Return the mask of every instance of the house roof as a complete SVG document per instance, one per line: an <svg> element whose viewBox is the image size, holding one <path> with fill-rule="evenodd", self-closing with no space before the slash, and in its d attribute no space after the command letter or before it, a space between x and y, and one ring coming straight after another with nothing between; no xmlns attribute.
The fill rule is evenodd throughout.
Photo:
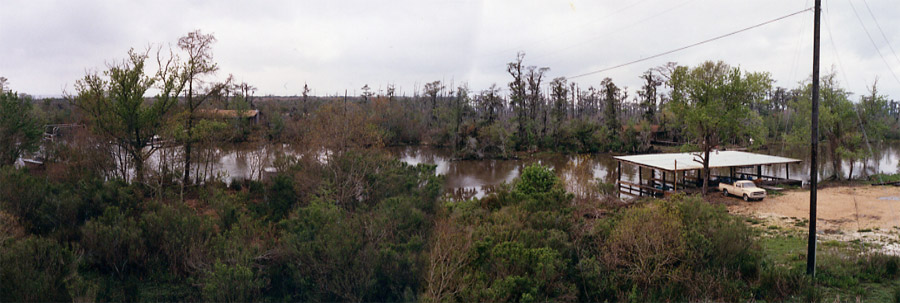
<svg viewBox="0 0 900 303"><path fill-rule="evenodd" d="M259 114L259 110L233 110L211 109L199 109L198 113L205 115L231 118L235 118L241 116L245 118L250 118L254 117Z"/></svg>
<svg viewBox="0 0 900 303"><path fill-rule="evenodd" d="M643 166L669 171L677 171L702 169L703 167L699 157L700 153L663 153L659 154L648 154L642 155L620 156L613 157L618 161L621 161ZM728 167L736 167L777 164L794 163L802 162L801 160L777 156L738 151L710 151L709 168Z"/></svg>

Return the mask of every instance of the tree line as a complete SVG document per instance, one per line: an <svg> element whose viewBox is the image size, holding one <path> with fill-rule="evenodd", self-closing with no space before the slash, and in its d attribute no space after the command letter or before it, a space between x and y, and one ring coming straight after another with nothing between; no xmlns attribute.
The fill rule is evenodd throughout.
<svg viewBox="0 0 900 303"><path fill-rule="evenodd" d="M155 72L147 72L151 50L129 50L127 59L110 64L102 73L91 72L76 82L76 94L65 98L70 113L57 122L83 122L95 132L113 141L119 177L144 182L144 162L157 152L156 140L176 142L181 151L166 150L167 165L159 168L180 176L180 184L194 184L208 177L201 169L209 165L203 155L220 143L231 141L284 142L299 146L330 147L329 138L320 134L354 133L347 126L324 121L333 118L358 121L354 126L374 128L365 138L380 145L428 144L452 148L458 158L509 158L521 153L542 150L583 153L603 152L638 153L653 151L654 143L682 144L682 150L699 152L698 160L707 164L709 151L731 145L759 148L771 142L808 143L809 80L793 89L777 88L767 72L747 72L722 62L706 62L692 68L671 63L649 69L640 76L644 82L633 98L609 78L586 88L561 76L548 81L549 68L525 65L523 52L506 66L510 79L505 88L495 85L474 93L465 82L457 86L439 81L429 82L409 96L398 96L396 86L374 92L365 84L361 96L314 97L306 84L300 97L271 98L266 102L255 102L255 88L246 82L236 83L232 75L220 82L212 76L219 69L212 57L213 35L195 31L179 39L178 51L155 49ZM843 160L851 162L848 179L859 162L864 173L871 154L867 143L900 139L900 103L878 93L877 80L857 102L850 101L852 94L839 86L833 72L823 77L821 137L831 162L833 178L844 178L840 167ZM217 109L263 112L266 123L251 126L246 119L212 119L202 113ZM6 135L22 142L8 145L4 162L11 163L18 155L37 146L37 135ZM36 120L6 129L22 129L21 134L36 132ZM6 111L12 119L29 116L14 113L29 111L30 104ZM4 97L10 100L18 100L15 94ZM157 95L148 99L145 95L152 91ZM179 156L181 163L167 161Z"/></svg>
<svg viewBox="0 0 900 303"><path fill-rule="evenodd" d="M815 299L815 291L801 269L778 264L761 252L757 229L698 197L682 196L621 206L602 185L600 200L578 200L564 190L562 182L548 167L529 166L516 181L479 200L451 201L442 198L443 180L431 165L406 166L380 148L388 145L429 144L453 147L459 158L504 157L540 150L571 152L639 152L648 150L653 129L707 158L711 149L730 144L764 144L775 139L803 143L809 100L808 83L791 90L775 88L767 73L743 71L719 61L691 67L669 64L643 73L645 84L633 99L609 78L585 89L562 77L548 81L548 69L526 65L521 54L506 66L511 82L473 93L467 86L431 81L411 96L399 96L392 85L384 93L364 89L361 96L314 97L306 86L300 96L280 99L255 97L251 84L213 80L212 36L195 31L179 39L178 50L130 51L127 58L78 80L75 94L63 100L37 101L9 90L6 80L0 77L0 286L2 301L549 301L726 301ZM865 159L864 142L897 137L898 106L877 93L877 85L856 104L830 75L823 78L822 139L835 146L833 153L847 159ZM276 173L227 183L202 169L217 146L228 142L273 146L287 142L292 152L268 147L263 151ZM819 269L835 286L896 281L900 274L900 257L855 254ZM67 141L41 144L42 123L81 122ZM32 170L12 165L24 153L36 150L44 155L44 169ZM256 125L241 116L210 117L211 109L263 112L265 120Z"/></svg>

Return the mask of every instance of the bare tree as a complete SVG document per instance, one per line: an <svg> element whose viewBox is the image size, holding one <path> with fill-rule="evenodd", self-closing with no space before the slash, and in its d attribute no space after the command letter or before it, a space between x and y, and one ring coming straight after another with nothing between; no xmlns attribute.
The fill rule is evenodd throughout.
<svg viewBox="0 0 900 303"><path fill-rule="evenodd" d="M303 110L303 115L305 118L308 114L308 110L309 106L308 102L309 102L308 98L310 91L310 90L307 83L304 83L304 85L302 93L302 98L303 106L302 104Z"/></svg>
<svg viewBox="0 0 900 303"><path fill-rule="evenodd" d="M472 244L472 231L461 226L453 220L444 218L435 223L434 238L428 260L428 271L425 278L427 285L425 291L425 297L427 302L442 302L451 298L460 291L465 289L468 281L463 277L465 268L473 260L469 257Z"/></svg>
<svg viewBox="0 0 900 303"><path fill-rule="evenodd" d="M374 96L376 94L370 90L372 89L367 85L369 84L365 84L361 89L363 91L361 95L362 99L363 97L363 102L368 102L370 98Z"/></svg>
<svg viewBox="0 0 900 303"><path fill-rule="evenodd" d="M521 149L521 140L527 137L526 130L527 108L526 85L523 67L524 52L519 52L515 61L507 64L507 71L514 79L508 84L510 91L510 100L512 109L515 111L517 123L517 131L520 142L517 143Z"/></svg>
<svg viewBox="0 0 900 303"><path fill-rule="evenodd" d="M435 81L430 83L426 83L424 87L424 91L425 95L429 98L430 102L430 123L435 121L437 119L436 112L436 105L439 94L443 91L444 87L440 81Z"/></svg>
<svg viewBox="0 0 900 303"><path fill-rule="evenodd" d="M554 142L558 143L559 137L559 128L565 120L568 107L568 102L567 98L569 91L566 77L557 77L550 83L551 89L551 96L553 104L552 109L552 114L554 129Z"/></svg>
<svg viewBox="0 0 900 303"><path fill-rule="evenodd" d="M204 34L198 29L180 38L177 45L182 51L186 52L187 58L182 70L182 80L186 83L184 135L183 139L184 147L184 163L183 184L190 184L192 146L195 140L194 135L194 128L197 118L196 113L200 106L212 96L219 94L224 88L225 84L213 84L205 86L202 78L218 70L217 64L213 62L211 45L217 41L213 34Z"/></svg>
<svg viewBox="0 0 900 303"><path fill-rule="evenodd" d="M539 68L535 66L528 66L527 83L528 91L527 95L529 114L531 121L537 121L537 116L543 109L543 95L541 91L541 87L545 73L550 69L546 67ZM546 115L543 115L541 134L545 136L546 130Z"/></svg>

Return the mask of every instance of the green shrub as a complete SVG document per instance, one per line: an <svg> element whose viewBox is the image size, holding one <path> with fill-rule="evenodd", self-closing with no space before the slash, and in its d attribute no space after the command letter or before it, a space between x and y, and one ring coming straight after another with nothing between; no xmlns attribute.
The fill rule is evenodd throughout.
<svg viewBox="0 0 900 303"><path fill-rule="evenodd" d="M760 273L759 280L755 293L757 298L774 301L785 301L797 294L802 293L804 288L809 288L811 284L809 277L802 270L778 265L771 265L763 268Z"/></svg>
<svg viewBox="0 0 900 303"><path fill-rule="evenodd" d="M171 274L184 277L208 264L208 253L207 247L214 234L213 223L210 217L196 215L195 211L184 205L173 206L162 204L153 205L141 217L139 223L147 250L147 265L160 270L164 270Z"/></svg>
<svg viewBox="0 0 900 303"><path fill-rule="evenodd" d="M628 209L624 209L617 215L600 221L596 226L590 239L601 248L595 253L615 282L609 285L609 280L594 278L600 287L612 287L620 300L628 300L630 296L638 295L640 300L728 300L745 300L751 283L757 279L761 259L751 231L739 218L729 215L723 207L712 205L695 196L675 195L666 200L657 200ZM638 292L631 291L637 286Z"/></svg>
<svg viewBox="0 0 900 303"><path fill-rule="evenodd" d="M537 193L545 193L550 191L553 187L557 185L558 180L553 171L537 164L533 164L524 168L519 178L515 183L514 190L522 194L529 195Z"/></svg>
<svg viewBox="0 0 900 303"><path fill-rule="evenodd" d="M77 240L79 236L79 228L83 222L95 216L100 215L105 207L114 203L127 203L134 200L128 198L126 194L116 194L122 190L118 182L109 182L105 183L96 179L90 179L74 184L57 183L33 176L23 170L7 167L0 170L0 210L17 217L20 224L30 233L44 236L51 235L62 241Z"/></svg>
<svg viewBox="0 0 900 303"><path fill-rule="evenodd" d="M236 179L234 179L229 183L228 188L234 191L240 191L242 190L242 186L241 182L243 181Z"/></svg>
<svg viewBox="0 0 900 303"><path fill-rule="evenodd" d="M129 272L132 267L141 267L144 260L145 249L140 228L135 220L124 215L118 207L108 207L105 211L103 216L87 222L82 228L82 236L81 245L85 250L86 263L103 272L120 276Z"/></svg>
<svg viewBox="0 0 900 303"><path fill-rule="evenodd" d="M879 252L870 252L858 256L857 264L860 268L856 272L861 278L871 282L880 283L884 282L884 280L892 280L898 278L900 275L900 257L891 255L887 255Z"/></svg>
<svg viewBox="0 0 900 303"><path fill-rule="evenodd" d="M268 190L266 204L267 213L269 220L277 222L286 216L297 202L298 196L294 188L294 181L289 176L283 175L276 175L271 181Z"/></svg>
<svg viewBox="0 0 900 303"><path fill-rule="evenodd" d="M892 294L893 302L898 303L900 303L900 286L895 286L892 290Z"/></svg>
<svg viewBox="0 0 900 303"><path fill-rule="evenodd" d="M452 217L472 230L472 243L464 260L471 260L470 264L462 269L460 285L465 285L457 295L456 301L572 301L577 299L577 290L571 278L574 250L570 237L571 227L571 208L572 196L560 188L559 181L552 171L537 164L524 169L522 175L511 188L502 187L496 192L478 201L464 201L450 207Z"/></svg>
<svg viewBox="0 0 900 303"><path fill-rule="evenodd" d="M265 283L255 274L251 268L239 264L230 266L217 261L205 275L202 281L202 294L203 300L210 302L249 302L257 299Z"/></svg>
<svg viewBox="0 0 900 303"><path fill-rule="evenodd" d="M9 302L32 302L71 301L65 282L66 278L71 274L73 268L72 264L74 257L71 251L67 248L50 239L35 237L29 237L24 239L0 244L0 287L0 301Z"/></svg>
<svg viewBox="0 0 900 303"><path fill-rule="evenodd" d="M605 244L606 253L603 257L607 267L613 269L616 275L623 281L637 285L640 289L645 290L661 286L667 283L681 281L670 281L674 274L686 269L688 246L682 234L682 224L674 214L661 207L648 206L633 209L626 212L612 231Z"/></svg>
<svg viewBox="0 0 900 303"><path fill-rule="evenodd" d="M752 230L737 217L730 215L722 205L711 205L700 198L681 195L677 195L670 198L669 203L673 203L676 207L684 228L684 235L691 252L689 258L695 266L714 269L722 268L739 273L739 277L746 279L752 279L756 277L761 259L757 245L753 239Z"/></svg>

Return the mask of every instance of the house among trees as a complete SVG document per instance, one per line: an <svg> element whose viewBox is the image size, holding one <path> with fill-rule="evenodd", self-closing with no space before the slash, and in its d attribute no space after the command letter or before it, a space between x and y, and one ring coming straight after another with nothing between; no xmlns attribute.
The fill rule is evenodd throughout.
<svg viewBox="0 0 900 303"><path fill-rule="evenodd" d="M198 109L198 116L205 118L212 119L219 119L223 120L240 118L241 119L247 119L251 124L255 125L259 123L259 118L260 114L259 110L234 110L212 109Z"/></svg>

